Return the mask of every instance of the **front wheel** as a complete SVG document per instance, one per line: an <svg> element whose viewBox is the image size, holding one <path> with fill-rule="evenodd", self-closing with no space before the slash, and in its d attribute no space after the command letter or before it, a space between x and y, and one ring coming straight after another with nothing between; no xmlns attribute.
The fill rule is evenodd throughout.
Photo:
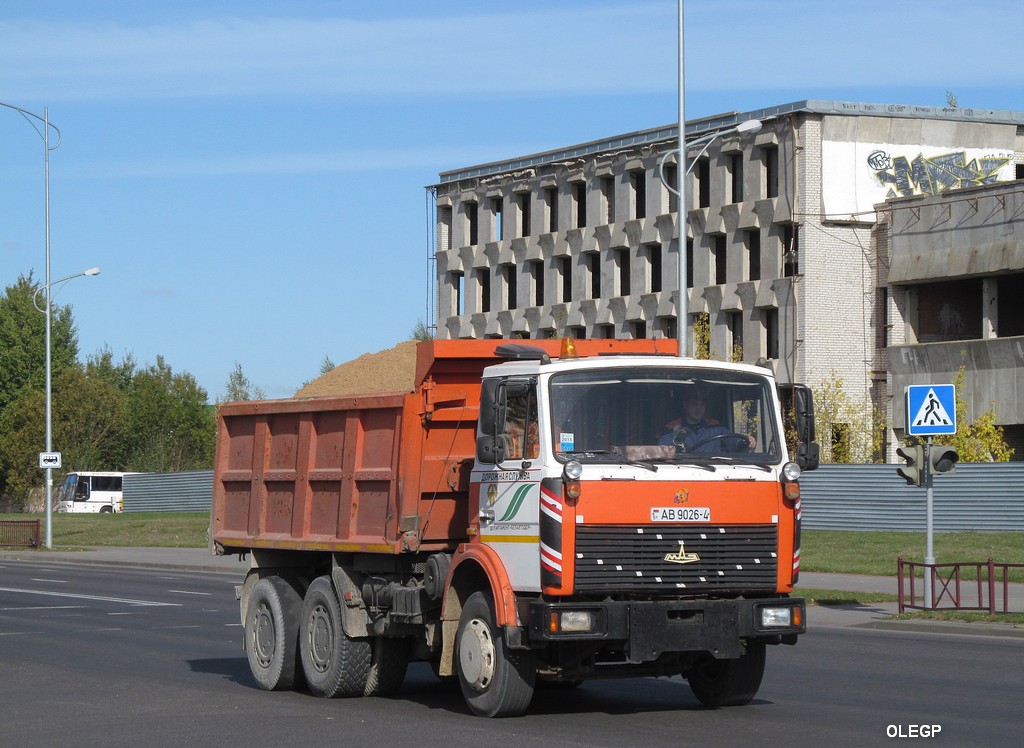
<svg viewBox="0 0 1024 748"><path fill-rule="evenodd" d="M745 705L753 699L757 692L761 683L765 666L765 643L760 641L749 641L746 646L746 652L738 659L718 660L710 657L697 663L687 676L692 691L702 704L710 708Z"/></svg>
<svg viewBox="0 0 1024 748"><path fill-rule="evenodd" d="M494 717L517 716L525 712L532 699L536 674L533 653L523 650L510 651L506 647L501 629L497 627L493 600L489 593L475 592L468 598L461 614L456 640L456 649L459 681L464 698L471 711L477 716Z"/></svg>
<svg viewBox="0 0 1024 748"><path fill-rule="evenodd" d="M371 648L368 640L350 638L343 630L341 608L329 576L321 576L308 587L302 607L300 649L302 666L308 687L314 695L330 698L338 696L360 696L364 694L371 665Z"/></svg>

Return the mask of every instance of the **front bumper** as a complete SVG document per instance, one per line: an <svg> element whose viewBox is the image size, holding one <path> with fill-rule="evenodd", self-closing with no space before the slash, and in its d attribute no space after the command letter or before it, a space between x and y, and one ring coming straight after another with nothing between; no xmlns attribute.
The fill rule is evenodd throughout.
<svg viewBox="0 0 1024 748"><path fill-rule="evenodd" d="M630 663L652 662L664 653L707 652L720 659L739 658L743 652L742 640L759 639L774 643L795 643L797 636L806 632L805 600L798 598L761 598L757 599L666 601L607 601L582 603L533 601L529 611L529 637L534 646L542 642L553 644L564 642L602 644L624 650ZM559 624L565 613L574 613L565 620L584 618L589 611L590 630L559 630ZM781 616L764 616L763 609L776 613L789 613ZM766 618L773 619L770 626L764 622Z"/></svg>

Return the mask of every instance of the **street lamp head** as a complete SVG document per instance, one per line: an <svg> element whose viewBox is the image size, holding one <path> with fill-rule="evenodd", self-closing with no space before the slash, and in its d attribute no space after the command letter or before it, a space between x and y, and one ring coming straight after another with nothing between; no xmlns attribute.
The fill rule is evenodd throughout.
<svg viewBox="0 0 1024 748"><path fill-rule="evenodd" d="M94 276L100 274L101 270L99 267L93 267L84 271L82 275L89 276Z"/></svg>
<svg viewBox="0 0 1024 748"><path fill-rule="evenodd" d="M762 126L762 122L757 119L751 119L740 123L735 126L735 130L737 133L756 132L760 130Z"/></svg>

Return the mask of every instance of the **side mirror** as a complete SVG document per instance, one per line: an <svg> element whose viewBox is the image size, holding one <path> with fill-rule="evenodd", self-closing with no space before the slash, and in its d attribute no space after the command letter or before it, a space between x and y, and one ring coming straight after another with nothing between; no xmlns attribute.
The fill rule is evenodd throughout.
<svg viewBox="0 0 1024 748"><path fill-rule="evenodd" d="M477 439L477 458L479 462L496 465L505 460L505 445L503 439L496 438L494 434L480 434Z"/></svg>
<svg viewBox="0 0 1024 748"><path fill-rule="evenodd" d="M820 449L817 443L812 442L808 444L798 444L796 461L802 472L817 469L820 462Z"/></svg>

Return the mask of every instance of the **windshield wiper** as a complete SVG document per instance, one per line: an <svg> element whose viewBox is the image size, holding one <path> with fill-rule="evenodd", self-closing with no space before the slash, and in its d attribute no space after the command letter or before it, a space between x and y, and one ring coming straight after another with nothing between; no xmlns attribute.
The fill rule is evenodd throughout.
<svg viewBox="0 0 1024 748"><path fill-rule="evenodd" d="M562 456L584 457L594 456L609 457L613 458L615 462L638 467L649 470L657 473L658 467L649 462L628 459L622 455L608 450L580 450L582 451L561 452Z"/></svg>
<svg viewBox="0 0 1024 748"><path fill-rule="evenodd" d="M710 455L707 459L726 463L730 463L753 467L760 469L766 472L771 472L771 468L762 463L741 457L726 455Z"/></svg>
<svg viewBox="0 0 1024 748"><path fill-rule="evenodd" d="M681 453L675 456L664 458L663 461L672 464L693 466L711 472L715 472L717 468L713 465L708 463L706 457L696 457L691 454Z"/></svg>

